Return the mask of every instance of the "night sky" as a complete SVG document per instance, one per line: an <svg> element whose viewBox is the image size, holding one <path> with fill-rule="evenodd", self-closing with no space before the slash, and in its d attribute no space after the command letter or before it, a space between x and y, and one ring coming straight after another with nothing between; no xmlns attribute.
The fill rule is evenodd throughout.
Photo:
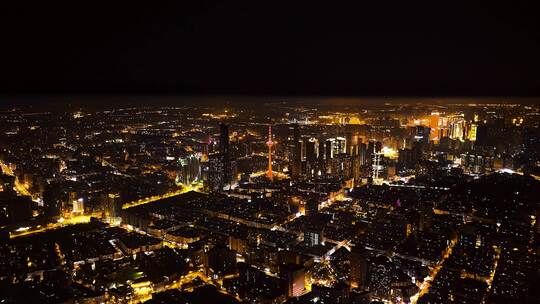
<svg viewBox="0 0 540 304"><path fill-rule="evenodd" d="M322 5L298 1L230 1L219 3L204 1L112 1L102 2L90 1L55 4L51 1L36 1L40 4L16 4L0 4L1 18L0 94L217 94L328 95L540 95L540 35L537 11L530 5L507 1L506 6L463 4L453 1L434 1L423 3L411 1L365 1L379 4L343 6L332 0Z"/></svg>

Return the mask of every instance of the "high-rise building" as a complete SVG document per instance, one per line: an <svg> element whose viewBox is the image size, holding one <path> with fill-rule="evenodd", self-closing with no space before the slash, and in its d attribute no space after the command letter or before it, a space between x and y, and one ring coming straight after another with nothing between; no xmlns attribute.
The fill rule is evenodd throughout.
<svg viewBox="0 0 540 304"><path fill-rule="evenodd" d="M300 175L301 168L302 152L302 146L300 140L300 132L298 124L294 124L293 129L293 147L291 171L291 177L294 179L298 179Z"/></svg>
<svg viewBox="0 0 540 304"><path fill-rule="evenodd" d="M180 171L177 177L177 182L179 182L188 185L192 183L201 179L201 167L199 159L196 155L189 155L179 159Z"/></svg>
<svg viewBox="0 0 540 304"><path fill-rule="evenodd" d="M318 149L317 147L318 154L318 158L320 162L324 162L325 156L325 141L323 140L317 140L318 142Z"/></svg>
<svg viewBox="0 0 540 304"><path fill-rule="evenodd" d="M105 213L110 222L114 222L119 218L121 217L122 203L120 196L120 194L116 192L112 192L103 198L105 200L103 201L104 209Z"/></svg>
<svg viewBox="0 0 540 304"><path fill-rule="evenodd" d="M473 124L475 123L471 124L470 125L468 130L468 134L467 139L469 139L471 141L476 141L477 137L477 124Z"/></svg>
<svg viewBox="0 0 540 304"><path fill-rule="evenodd" d="M84 200L83 198L79 198L77 199L72 201L73 206L72 211L73 214L77 214L81 215L84 214Z"/></svg>
<svg viewBox="0 0 540 304"><path fill-rule="evenodd" d="M221 156L216 154L211 154L207 160L202 167L202 178L204 182L206 187L207 187L212 191L219 191L223 189L223 164Z"/></svg>
<svg viewBox="0 0 540 304"><path fill-rule="evenodd" d="M476 137L476 145L481 146L486 146L488 143L488 126L485 124L480 124L477 126Z"/></svg>
<svg viewBox="0 0 540 304"><path fill-rule="evenodd" d="M227 248L228 247L218 245L209 250L206 255L205 262L204 263L208 270L209 274L215 277L234 273L236 270L236 252Z"/></svg>
<svg viewBox="0 0 540 304"><path fill-rule="evenodd" d="M382 152L379 152L381 151L377 149L377 142L374 147L372 165L372 181L374 184L378 184L382 183L382 179L380 177L380 173L383 168L381 164Z"/></svg>
<svg viewBox="0 0 540 304"><path fill-rule="evenodd" d="M354 184L355 185L359 184L359 183L361 179L361 166L359 152L359 146L358 144L351 146L351 154L352 152L351 159L351 171Z"/></svg>
<svg viewBox="0 0 540 304"><path fill-rule="evenodd" d="M430 128L426 126L413 126L411 132L411 142L421 142L422 144L427 146L429 143L430 137L431 135Z"/></svg>
<svg viewBox="0 0 540 304"><path fill-rule="evenodd" d="M423 154L425 145L421 142L413 142L411 150L412 156L412 165L415 166L419 160L420 160L423 158Z"/></svg>
<svg viewBox="0 0 540 304"><path fill-rule="evenodd" d="M465 121L463 117L463 115L455 115L453 116L449 116L448 121L448 136L452 139L454 139L463 140L465 135Z"/></svg>
<svg viewBox="0 0 540 304"><path fill-rule="evenodd" d="M368 155L367 150L368 148L366 144L364 143L360 143L358 147L358 156L360 165L363 166L367 164L367 159Z"/></svg>
<svg viewBox="0 0 540 304"><path fill-rule="evenodd" d="M45 214L48 218L56 218L60 216L62 209L62 193L58 185L54 184L47 184L43 193L43 198Z"/></svg>
<svg viewBox="0 0 540 304"><path fill-rule="evenodd" d="M232 173L230 152L229 133L229 126L223 123L220 126L220 154L222 165L222 171L223 169L222 176L223 176L222 181L222 188L226 188L230 187L230 184L232 180Z"/></svg>
<svg viewBox="0 0 540 304"><path fill-rule="evenodd" d="M346 138L342 137L336 137L334 140L333 150L333 154L336 155L344 153L346 153Z"/></svg>
<svg viewBox="0 0 540 304"><path fill-rule="evenodd" d="M272 131L271 126L269 126L268 133L268 138L266 144L268 147L268 162L267 177L272 180L273 178L272 158L272 148L274 144L273 140L272 139Z"/></svg>
<svg viewBox="0 0 540 304"><path fill-rule="evenodd" d="M281 267L282 276L287 284L287 295L290 297L296 297L300 296L304 293L305 285L305 270L303 266L295 264L288 264Z"/></svg>
<svg viewBox="0 0 540 304"><path fill-rule="evenodd" d="M358 137L350 132L347 132L346 135L346 153L350 155L354 154L353 153L354 145L355 147L358 143Z"/></svg>
<svg viewBox="0 0 540 304"><path fill-rule="evenodd" d="M306 160L312 162L317 160L317 151L318 147L317 140L314 138L310 138L305 141L306 151Z"/></svg>
<svg viewBox="0 0 540 304"><path fill-rule="evenodd" d="M371 165L373 165L374 155L376 153L380 153L382 149L382 143L377 141L371 140L370 140L367 145L366 156L366 164Z"/></svg>
<svg viewBox="0 0 540 304"><path fill-rule="evenodd" d="M398 152L398 163L402 169L405 168L410 169L414 167L413 154L411 149L406 148L404 149L400 149Z"/></svg>
<svg viewBox="0 0 540 304"><path fill-rule="evenodd" d="M334 139L327 139L325 145L325 159L327 159L328 160L333 158L334 150L333 148L334 144Z"/></svg>
<svg viewBox="0 0 540 304"><path fill-rule="evenodd" d="M440 116L439 112L432 112L429 121L430 134L429 139L432 141L438 142L439 140L439 120Z"/></svg>
<svg viewBox="0 0 540 304"><path fill-rule="evenodd" d="M351 287L356 288L363 289L365 286L366 288L368 267L367 259L367 255L366 251L358 246L355 246L350 253L350 283Z"/></svg>
<svg viewBox="0 0 540 304"><path fill-rule="evenodd" d="M304 228L304 242L306 245L311 247L321 245L319 244L324 244L324 227L319 226L310 224L307 224Z"/></svg>

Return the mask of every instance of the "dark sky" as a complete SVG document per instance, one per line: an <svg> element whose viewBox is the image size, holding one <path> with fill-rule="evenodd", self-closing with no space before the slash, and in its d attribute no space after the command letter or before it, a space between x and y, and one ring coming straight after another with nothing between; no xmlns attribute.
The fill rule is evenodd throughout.
<svg viewBox="0 0 540 304"><path fill-rule="evenodd" d="M160 1L112 1L70 1L71 4L40 1L36 5L22 0L0 5L1 16L0 21L0 94L261 94L284 95L540 95L540 36L538 11L526 2L506 1L507 6L498 6L493 2L486 6L476 5L474 0L464 4L454 1L358 1L372 4L351 6L341 5L342 1L325 1L324 5L300 1L230 1L218 3L198 0Z"/></svg>

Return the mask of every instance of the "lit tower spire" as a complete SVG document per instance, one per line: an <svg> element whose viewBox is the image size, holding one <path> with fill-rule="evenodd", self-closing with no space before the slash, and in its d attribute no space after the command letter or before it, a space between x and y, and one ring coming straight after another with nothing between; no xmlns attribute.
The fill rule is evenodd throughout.
<svg viewBox="0 0 540 304"><path fill-rule="evenodd" d="M268 166L267 177L272 180L273 180L272 161L272 147L274 144L274 142L272 140L272 131L271 126L269 126L268 133L268 139L266 143L266 144L268 147Z"/></svg>

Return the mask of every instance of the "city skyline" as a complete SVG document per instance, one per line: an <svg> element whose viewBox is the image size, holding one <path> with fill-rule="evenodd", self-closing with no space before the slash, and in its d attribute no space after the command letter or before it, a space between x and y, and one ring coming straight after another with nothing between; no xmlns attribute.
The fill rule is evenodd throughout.
<svg viewBox="0 0 540 304"><path fill-rule="evenodd" d="M468 97L468 102L434 102L360 103L347 99L322 99L321 103L272 101L260 104L227 102L213 96L208 104L193 102L134 105L129 98L125 105L105 103L43 111L25 104L14 104L0 110L0 237L0 299L11 302L61 302L69 300L105 303L258 303L270 301L285 303L462 303L505 303L515 299L532 304L537 294L532 285L537 278L538 206L534 195L540 190L539 147L540 108L534 103L501 103Z"/></svg>
<svg viewBox="0 0 540 304"><path fill-rule="evenodd" d="M532 2L480 3L473 1L363 1L352 3L285 1L197 1L100 2L6 1L0 7L0 156L0 303L175 304L473 304L539 303L540 269L540 19Z"/></svg>

